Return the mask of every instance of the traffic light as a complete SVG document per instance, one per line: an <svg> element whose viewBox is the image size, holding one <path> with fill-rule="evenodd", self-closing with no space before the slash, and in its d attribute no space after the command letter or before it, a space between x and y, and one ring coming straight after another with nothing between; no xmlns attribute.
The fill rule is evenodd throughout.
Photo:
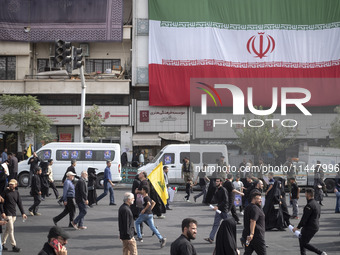
<svg viewBox="0 0 340 255"><path fill-rule="evenodd" d="M55 63L58 64L64 65L71 62L72 59L71 56L72 51L70 42L66 42L62 40L57 40L55 43Z"/></svg>
<svg viewBox="0 0 340 255"><path fill-rule="evenodd" d="M84 117L83 120L83 137L89 137L91 132L91 129L89 124L87 124L87 122L88 118Z"/></svg>
<svg viewBox="0 0 340 255"><path fill-rule="evenodd" d="M80 68L83 64L82 59L83 57L82 52L82 48L74 48L73 51L73 69L75 69Z"/></svg>

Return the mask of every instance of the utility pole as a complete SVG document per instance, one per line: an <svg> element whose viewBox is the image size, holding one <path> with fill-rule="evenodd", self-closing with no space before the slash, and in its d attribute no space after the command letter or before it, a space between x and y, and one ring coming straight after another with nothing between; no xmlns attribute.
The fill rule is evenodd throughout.
<svg viewBox="0 0 340 255"><path fill-rule="evenodd" d="M81 94L81 106L80 131L80 142L84 142L84 123L85 111L86 93L86 86L84 72L84 67L82 64L79 69L80 70L81 86L82 91Z"/></svg>

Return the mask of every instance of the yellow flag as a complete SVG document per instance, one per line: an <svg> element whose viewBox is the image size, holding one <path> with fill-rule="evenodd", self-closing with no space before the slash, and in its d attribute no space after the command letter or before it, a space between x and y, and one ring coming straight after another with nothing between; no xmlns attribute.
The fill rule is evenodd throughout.
<svg viewBox="0 0 340 255"><path fill-rule="evenodd" d="M161 161L160 164L149 174L148 178L156 191L162 200L165 206L167 203L168 195L167 188L165 183L163 169L163 165Z"/></svg>
<svg viewBox="0 0 340 255"><path fill-rule="evenodd" d="M27 150L27 154L26 152L27 157L31 157L32 155L32 144L30 144Z"/></svg>

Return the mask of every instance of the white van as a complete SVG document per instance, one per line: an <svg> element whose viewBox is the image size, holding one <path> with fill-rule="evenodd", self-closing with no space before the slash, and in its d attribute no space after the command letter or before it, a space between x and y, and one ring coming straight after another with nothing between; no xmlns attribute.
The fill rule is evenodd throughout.
<svg viewBox="0 0 340 255"><path fill-rule="evenodd" d="M46 161L49 159L53 159L53 178L57 183L61 182L64 175L67 169L71 164L71 160L73 159L77 160L76 168L77 175L80 175L83 170L87 170L89 166L97 168L96 172L98 176L97 181L98 188L103 183L104 171L106 164L106 160L112 160L111 173L113 182L117 182L121 181L120 144L100 143L72 143L54 142L46 145L41 148L36 152L41 161ZM30 165L27 164L29 159L19 162L18 167L18 181L20 186L28 186L29 173Z"/></svg>
<svg viewBox="0 0 340 255"><path fill-rule="evenodd" d="M161 162L169 167L168 177L170 183L184 183L184 181L181 177L181 170L184 158L187 156L194 165L194 177L195 179L198 173L198 169L205 163L214 168L221 156L224 156L226 164L228 165L228 154L226 145L218 145L186 144L172 144L164 147L155 157L150 163L146 165L139 168L138 172L144 171L148 174ZM207 172L207 176L210 176L212 173Z"/></svg>

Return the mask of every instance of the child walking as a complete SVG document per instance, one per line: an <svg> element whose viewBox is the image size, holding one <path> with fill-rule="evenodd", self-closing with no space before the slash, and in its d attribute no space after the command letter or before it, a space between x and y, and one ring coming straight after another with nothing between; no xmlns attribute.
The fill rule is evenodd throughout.
<svg viewBox="0 0 340 255"><path fill-rule="evenodd" d="M191 178L190 177L187 179L186 188L186 192L187 196L186 194L185 199L187 202L190 202L189 197L190 199L190 194L192 189L193 183Z"/></svg>

